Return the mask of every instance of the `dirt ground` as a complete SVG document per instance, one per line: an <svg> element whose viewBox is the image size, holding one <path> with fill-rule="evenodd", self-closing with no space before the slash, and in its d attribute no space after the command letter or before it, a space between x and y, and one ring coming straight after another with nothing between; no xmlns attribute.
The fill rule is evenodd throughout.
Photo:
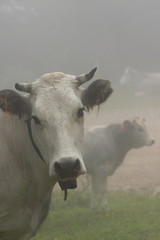
<svg viewBox="0 0 160 240"><path fill-rule="evenodd" d="M146 124L152 136L155 141L154 145L150 147L144 147L140 149L132 150L128 153L123 163L116 171L108 180L108 190L122 190L124 191L131 190L152 192L154 194L160 194L160 111L158 107L151 107L148 105L144 107L137 107L134 105L128 109L120 109L113 107L108 107L107 102L101 108L99 113L97 116L97 110L85 116L85 127L88 128L89 126L100 125L107 125L111 123L122 122L127 119L132 119L136 117L146 118Z"/></svg>

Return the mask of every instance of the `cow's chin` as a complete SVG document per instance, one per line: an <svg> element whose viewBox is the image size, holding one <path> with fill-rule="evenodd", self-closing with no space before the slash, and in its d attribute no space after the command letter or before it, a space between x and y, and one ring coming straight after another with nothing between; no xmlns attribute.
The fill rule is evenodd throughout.
<svg viewBox="0 0 160 240"><path fill-rule="evenodd" d="M71 178L73 179L63 179L58 181L60 187L62 191L65 190L69 189L73 189L77 188L77 179L75 178Z"/></svg>
<svg viewBox="0 0 160 240"><path fill-rule="evenodd" d="M64 200L68 199L67 198L67 190L69 189L73 189L77 188L77 179L75 178L71 178L67 179L69 178L65 178L58 181L60 187L63 192L64 190Z"/></svg>

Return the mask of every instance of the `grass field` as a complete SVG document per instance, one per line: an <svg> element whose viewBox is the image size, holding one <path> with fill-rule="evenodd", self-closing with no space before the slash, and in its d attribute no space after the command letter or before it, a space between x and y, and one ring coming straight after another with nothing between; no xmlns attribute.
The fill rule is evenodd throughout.
<svg viewBox="0 0 160 240"><path fill-rule="evenodd" d="M47 219L36 236L32 240L160 240L160 196L155 196L131 192L125 193L115 192L117 193L111 193L109 197L110 209L109 213L92 212L87 206L89 205L89 197L88 193L70 192L66 202L63 201L63 195L56 192L50 211L49 215Z"/></svg>

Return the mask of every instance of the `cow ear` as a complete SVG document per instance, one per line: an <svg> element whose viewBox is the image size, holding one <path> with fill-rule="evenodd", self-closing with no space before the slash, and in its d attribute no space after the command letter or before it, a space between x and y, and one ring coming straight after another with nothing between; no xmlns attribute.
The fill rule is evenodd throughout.
<svg viewBox="0 0 160 240"><path fill-rule="evenodd" d="M126 132L130 129L131 125L132 124L130 120L125 120L123 123L123 130Z"/></svg>
<svg viewBox="0 0 160 240"><path fill-rule="evenodd" d="M83 105L88 109L88 110L93 108L94 106L99 105L106 101L113 91L112 87L111 89L111 85L110 81L106 80L105 80L100 79L96 80L92 83L85 89L82 91L82 95L81 96Z"/></svg>
<svg viewBox="0 0 160 240"><path fill-rule="evenodd" d="M16 92L12 90L4 90L0 91L0 108L3 112L7 114L11 114L19 116L20 119L22 115L30 113L29 112L29 105L25 97L24 97L20 95Z"/></svg>

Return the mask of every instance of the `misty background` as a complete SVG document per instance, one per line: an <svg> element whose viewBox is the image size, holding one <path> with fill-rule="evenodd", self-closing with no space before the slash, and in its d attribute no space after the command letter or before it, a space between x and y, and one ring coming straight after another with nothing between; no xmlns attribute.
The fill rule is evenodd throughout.
<svg viewBox="0 0 160 240"><path fill-rule="evenodd" d="M145 72L160 72L160 49L159 45L160 41L160 31L159 27L160 19L160 4L159 0L65 0L0 0L0 88L14 88L14 82L29 82L33 81L44 73L58 71L71 74L80 74L89 71L96 66L99 68L94 78L102 78L111 80L113 83L117 83L128 66Z"/></svg>
<svg viewBox="0 0 160 240"><path fill-rule="evenodd" d="M160 0L0 0L0 89L9 88L14 88L15 82L30 82L34 81L44 73L58 71L76 75L88 72L95 67L98 67L94 79L102 78L111 80L114 90L112 96L100 107L100 111L96 108L89 114L85 112L85 127L87 128L93 125L108 125L116 122L123 123L124 120L130 120L136 117L146 118L146 125L156 143L152 146L130 152L123 163L109 180L108 185L109 190L119 190L126 191L135 189L139 191L144 190L160 193L160 113L159 109L160 95L160 74L155 74L153 78L155 83L154 94L146 96L141 94L142 89L136 89L137 96L131 91L135 84L131 84L131 88L125 85L118 84L120 81L125 82L127 75L137 83L143 79L149 79L153 83L151 75L146 73L160 73ZM155 89L159 90L156 96Z"/></svg>

